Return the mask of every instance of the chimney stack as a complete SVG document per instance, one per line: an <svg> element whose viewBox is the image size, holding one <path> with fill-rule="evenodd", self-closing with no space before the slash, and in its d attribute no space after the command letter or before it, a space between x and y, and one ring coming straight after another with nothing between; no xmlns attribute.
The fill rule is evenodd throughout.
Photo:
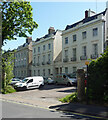
<svg viewBox="0 0 108 120"><path fill-rule="evenodd" d="M26 43L30 43L32 41L32 37L27 37L26 39Z"/></svg>
<svg viewBox="0 0 108 120"><path fill-rule="evenodd" d="M55 32L55 31L54 27L50 27L48 30L48 34L51 34Z"/></svg>
<svg viewBox="0 0 108 120"><path fill-rule="evenodd" d="M85 18L88 18L88 10L86 10L85 13Z"/></svg>

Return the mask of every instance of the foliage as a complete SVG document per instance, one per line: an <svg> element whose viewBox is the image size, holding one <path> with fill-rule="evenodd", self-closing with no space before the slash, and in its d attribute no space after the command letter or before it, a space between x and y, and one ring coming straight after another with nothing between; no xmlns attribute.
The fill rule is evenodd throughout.
<svg viewBox="0 0 108 120"><path fill-rule="evenodd" d="M9 89L8 85L11 81L11 80L13 77L13 71L14 61L13 63L14 58L14 54L12 53L15 51L11 51L9 50L5 52L2 54L2 72L3 74L2 79L3 77L2 84L2 88L5 94L6 90L10 91L7 89Z"/></svg>
<svg viewBox="0 0 108 120"><path fill-rule="evenodd" d="M73 93L64 97L64 98L59 99L59 101L64 102L62 103L69 102L67 103L73 102L77 102L78 101L77 97L77 93L75 93L77 92Z"/></svg>
<svg viewBox="0 0 108 120"><path fill-rule="evenodd" d="M12 86L8 85L7 85L5 89L6 90L2 89L2 93L4 94L16 92L16 91Z"/></svg>
<svg viewBox="0 0 108 120"><path fill-rule="evenodd" d="M89 87L88 85L89 95L89 99L99 102L104 101L108 101L108 47L102 55L101 53L101 57L100 57L96 60L94 60L90 63L88 71L89 72L88 83Z"/></svg>
<svg viewBox="0 0 108 120"><path fill-rule="evenodd" d="M26 1L20 0L20 2L18 1L13 0L13 2L6 2L6 0L2 0L2 2L0 3L2 15L2 43L5 40L13 40L11 39L15 40L17 36L18 37L27 37L27 31L30 34L32 34L32 30L33 32L34 28L37 28L38 26L38 24L34 21L33 20L33 15L32 11L33 9L30 4L31 3Z"/></svg>

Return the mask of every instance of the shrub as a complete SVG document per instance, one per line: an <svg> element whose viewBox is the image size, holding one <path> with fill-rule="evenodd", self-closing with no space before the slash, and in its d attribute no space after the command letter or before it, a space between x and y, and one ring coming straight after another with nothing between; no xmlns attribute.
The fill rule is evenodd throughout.
<svg viewBox="0 0 108 120"><path fill-rule="evenodd" d="M5 94L16 92L16 91L12 86L8 85L7 85L5 89L6 90L2 89L2 93Z"/></svg>
<svg viewBox="0 0 108 120"><path fill-rule="evenodd" d="M94 60L90 63L88 71L89 74L88 79L88 88L89 94L88 92L89 96L89 99L97 101L97 102L108 101L108 85L107 87L108 83L108 71L107 73L108 67L108 48L107 48L104 53L103 53L101 57L100 57L96 60L94 62Z"/></svg>
<svg viewBox="0 0 108 120"><path fill-rule="evenodd" d="M62 103L69 102L67 103L72 102L77 102L78 101L77 97L77 93L75 93L77 92L73 93L64 97L64 98L59 99L59 101L64 102Z"/></svg>

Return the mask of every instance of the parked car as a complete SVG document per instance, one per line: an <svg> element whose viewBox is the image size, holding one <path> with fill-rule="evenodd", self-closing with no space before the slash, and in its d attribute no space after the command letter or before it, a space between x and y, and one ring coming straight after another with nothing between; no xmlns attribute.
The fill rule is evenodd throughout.
<svg viewBox="0 0 108 120"><path fill-rule="evenodd" d="M56 75L54 79L56 84L63 84L68 86L72 86L75 85L76 87L77 83L76 75L71 73L72 74L58 74L57 77Z"/></svg>
<svg viewBox="0 0 108 120"><path fill-rule="evenodd" d="M43 77L44 79L44 84L47 84L48 82L48 78L47 77Z"/></svg>
<svg viewBox="0 0 108 120"><path fill-rule="evenodd" d="M42 76L35 76L33 77L28 77L24 79L20 82L15 84L14 88L18 90L23 90L35 88L39 88L44 85L44 80Z"/></svg>
<svg viewBox="0 0 108 120"><path fill-rule="evenodd" d="M54 84L54 81L50 76L47 80L47 84Z"/></svg>
<svg viewBox="0 0 108 120"><path fill-rule="evenodd" d="M12 78L11 81L10 85L14 86L15 84L22 81L21 79L17 78Z"/></svg>

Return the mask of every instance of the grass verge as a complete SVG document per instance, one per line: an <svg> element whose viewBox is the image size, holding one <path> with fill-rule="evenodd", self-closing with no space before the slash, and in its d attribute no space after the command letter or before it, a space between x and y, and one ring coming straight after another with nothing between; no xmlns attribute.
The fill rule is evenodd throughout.
<svg viewBox="0 0 108 120"><path fill-rule="evenodd" d="M62 98L58 100L64 103L67 102L69 103L70 102L78 102L77 95L77 93L75 92L71 94L66 96L63 98Z"/></svg>

